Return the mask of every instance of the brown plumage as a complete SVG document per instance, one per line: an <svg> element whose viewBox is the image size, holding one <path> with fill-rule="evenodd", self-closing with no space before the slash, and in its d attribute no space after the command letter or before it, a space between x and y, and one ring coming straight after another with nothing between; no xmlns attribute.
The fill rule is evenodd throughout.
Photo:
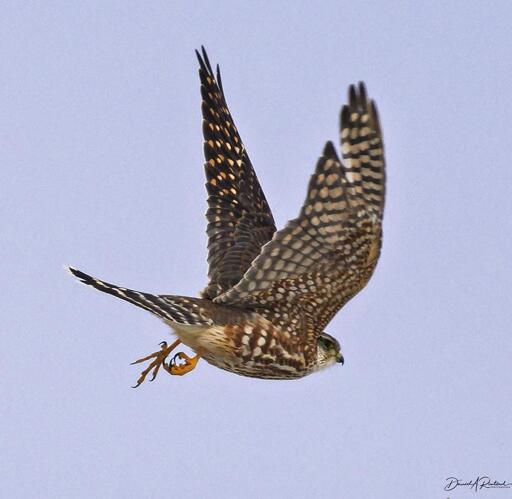
<svg viewBox="0 0 512 499"><path fill-rule="evenodd" d="M175 361L165 365L165 359L170 353L166 346L148 358L157 359L142 373L139 384L152 368L154 378L161 364L172 374L183 374L192 368L200 356L215 366L243 375L273 379L294 379L343 360L338 342L323 330L340 308L366 285L374 270L380 254L385 187L385 170L382 135L375 104L368 99L364 85L349 86L349 104L342 107L340 119L341 162L331 141L327 143L309 183L306 199L298 217L277 232L272 215L249 158L227 106L218 68L216 77L203 47L201 54L197 52L201 85L206 182L208 197L207 221L209 281L200 298L149 294L123 288L96 279L74 269L70 269L82 282L144 308L159 316L173 328L180 341L192 348L198 356L192 363L187 360L184 368Z"/></svg>

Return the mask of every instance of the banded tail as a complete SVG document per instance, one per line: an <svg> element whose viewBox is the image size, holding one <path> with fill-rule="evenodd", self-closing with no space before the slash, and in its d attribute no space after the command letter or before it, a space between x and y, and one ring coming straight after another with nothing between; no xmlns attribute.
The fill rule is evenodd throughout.
<svg viewBox="0 0 512 499"><path fill-rule="evenodd" d="M185 325L211 325L211 319L203 318L198 304L197 299L178 296L166 295L155 295L125 288L97 279L72 267L67 267L71 274L84 284L129 302L154 314L161 318L165 321Z"/></svg>

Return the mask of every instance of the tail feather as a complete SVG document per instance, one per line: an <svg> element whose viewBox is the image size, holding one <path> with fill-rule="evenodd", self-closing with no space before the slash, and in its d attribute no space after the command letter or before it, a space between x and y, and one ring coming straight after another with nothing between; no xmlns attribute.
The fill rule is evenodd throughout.
<svg viewBox="0 0 512 499"><path fill-rule="evenodd" d="M166 321L184 325L203 325L210 324L211 320L201 316L199 305L195 303L196 299L184 297L167 295L165 296L155 295L125 288L97 279L79 270L72 267L67 267L71 274L84 284L129 302L154 314Z"/></svg>

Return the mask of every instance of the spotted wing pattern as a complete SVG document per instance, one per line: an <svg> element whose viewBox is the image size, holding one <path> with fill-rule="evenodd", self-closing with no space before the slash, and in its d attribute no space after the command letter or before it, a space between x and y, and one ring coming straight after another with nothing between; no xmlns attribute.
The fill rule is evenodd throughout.
<svg viewBox="0 0 512 499"><path fill-rule="evenodd" d="M341 138L345 167L340 163L333 145L329 141L311 179L306 200L298 218L293 220L282 230L275 233L272 240L266 244L245 275L232 289L217 297L214 301L241 307L259 307L263 314L287 329L307 335L308 343L318 335L341 307L365 286L374 270L381 248L381 226L384 202L384 166L382 138L375 105L367 100L365 88L361 83L357 89L352 86L349 92L349 105L343 108L341 114Z"/></svg>
<svg viewBox="0 0 512 499"><path fill-rule="evenodd" d="M381 130L376 107L373 101L368 102L364 84L360 83L357 92L354 86L349 87L349 105L343 106L340 118L340 128L343 162L350 187L349 191L352 195L353 204L358 205L366 212L367 216L372 216L382 220L385 197L385 178L384 155Z"/></svg>
<svg viewBox="0 0 512 499"><path fill-rule="evenodd" d="M206 52L202 47L202 53L196 52L200 66L199 72L201 83L206 185L208 196L207 225L208 244L209 284L203 292L203 297L212 299L227 290L239 281L261 249L262 245L269 241L276 229L272 215L249 158L227 106L223 90L219 68L215 77Z"/></svg>

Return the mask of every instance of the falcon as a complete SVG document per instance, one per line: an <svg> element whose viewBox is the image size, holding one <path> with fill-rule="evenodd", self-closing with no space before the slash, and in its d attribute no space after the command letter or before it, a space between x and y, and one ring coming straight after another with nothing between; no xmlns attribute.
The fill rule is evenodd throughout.
<svg viewBox="0 0 512 499"><path fill-rule="evenodd" d="M200 358L214 366L240 375L266 379L298 379L344 360L337 340L323 330L341 307L365 287L374 271L381 251L385 185L385 166L382 135L375 103L369 99L363 82L349 87L347 104L342 107L340 115L341 160L331 141L326 143L309 183L306 198L298 217L288 222L282 230L276 230L273 216L226 103L219 67L214 72L203 46L200 54L197 50L201 88L207 201L208 271L209 281L200 298L146 293L110 284L70 267L71 273L83 283L127 301L156 315L171 327L177 338L172 343L162 342L159 350L133 363L149 362L135 385L140 386L149 375L153 381L161 368L173 375L183 375L193 370ZM182 352L171 355L181 342L195 352L193 358Z"/></svg>

